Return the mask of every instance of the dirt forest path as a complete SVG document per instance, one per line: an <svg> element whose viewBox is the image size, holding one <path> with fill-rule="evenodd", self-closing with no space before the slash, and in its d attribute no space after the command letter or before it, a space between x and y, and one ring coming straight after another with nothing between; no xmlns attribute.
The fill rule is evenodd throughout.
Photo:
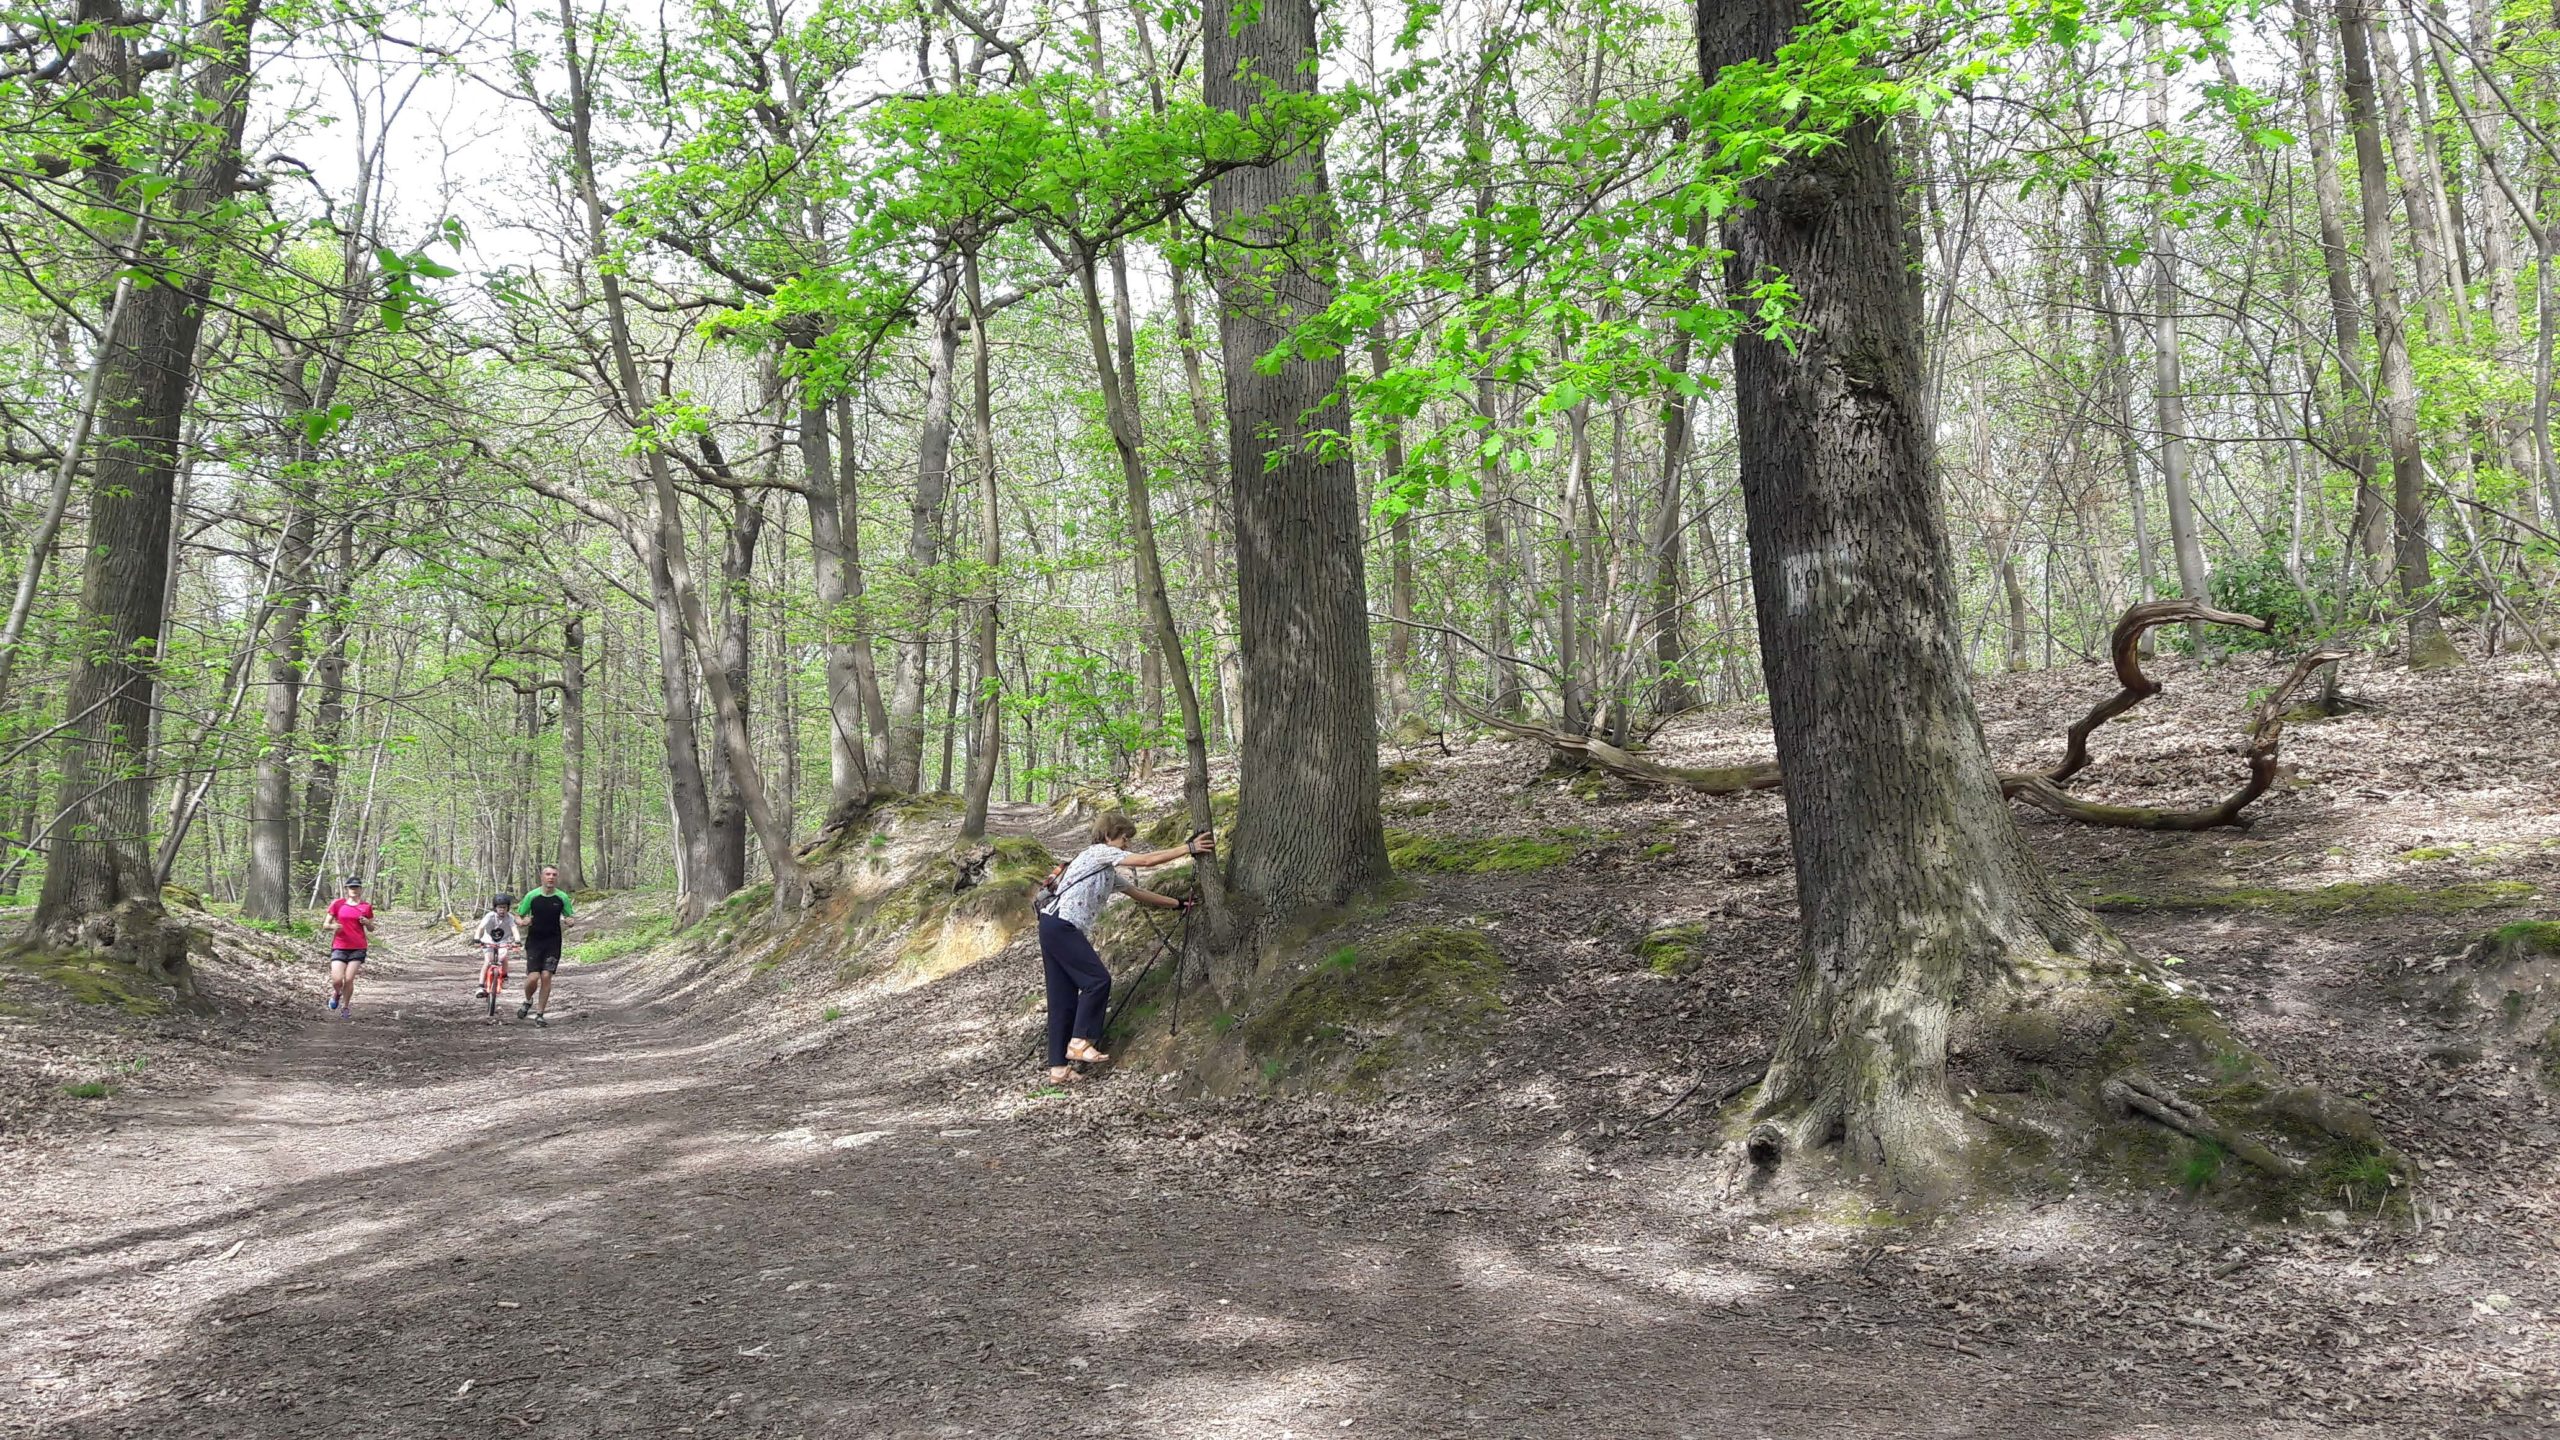
<svg viewBox="0 0 2560 1440"><path fill-rule="evenodd" d="M1060 1436L2157 1437L2311 1435L2309 1426L2184 1423L2074 1396L2093 1357L1939 1345L1925 1322L1839 1288L1701 1270L1676 1294L1561 1263L1481 1217L1415 1212L1355 1222L1292 1215L1247 1195L1177 1202L1142 1172L1098 1169L1017 1121L959 1113L933 1089L735 1055L695 1021L653 1009L611 966L569 969L549 1029L481 1019L469 1001L470 963L449 945L377 959L353 1022L313 1013L292 1043L217 1087L133 1110L86 1150L0 1171L0 1322L10 1335L0 1433L57 1436Z"/></svg>

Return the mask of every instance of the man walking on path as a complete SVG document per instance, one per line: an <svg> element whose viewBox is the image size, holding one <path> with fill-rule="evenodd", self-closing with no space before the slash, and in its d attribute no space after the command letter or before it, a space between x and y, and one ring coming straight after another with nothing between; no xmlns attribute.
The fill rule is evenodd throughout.
<svg viewBox="0 0 2560 1440"><path fill-rule="evenodd" d="M374 923L374 907L363 898L363 883L359 877L349 876L344 883L341 896L334 900L325 912L334 927L331 956L329 1009L351 1019L353 993L360 968L368 954L370 933Z"/></svg>
<svg viewBox="0 0 2560 1440"><path fill-rule="evenodd" d="M544 865L539 888L525 895L515 911L525 922L522 944L527 969L525 999L518 1012L519 1021L530 1015L539 1026L547 1026L546 1014L553 981L562 954L564 929L574 910L570 896L556 887L558 867Z"/></svg>

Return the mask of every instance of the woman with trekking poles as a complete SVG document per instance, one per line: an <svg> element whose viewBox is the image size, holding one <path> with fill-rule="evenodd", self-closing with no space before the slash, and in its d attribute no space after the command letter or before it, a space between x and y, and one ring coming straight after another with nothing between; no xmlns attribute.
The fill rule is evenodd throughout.
<svg viewBox="0 0 2560 1440"><path fill-rule="evenodd" d="M1137 886L1126 871L1152 868L1214 853L1214 839L1207 830L1195 834L1180 847L1135 854L1124 847L1135 835L1135 825L1124 812L1114 809L1095 818L1088 847L1051 873L1038 906L1047 1001L1047 1062L1050 1081L1063 1084L1079 1078L1071 1062L1104 1063L1111 1058L1096 1046L1105 1024L1112 981L1092 942L1092 924L1115 893L1125 893L1138 903L1162 909L1186 909L1198 902L1171 897Z"/></svg>

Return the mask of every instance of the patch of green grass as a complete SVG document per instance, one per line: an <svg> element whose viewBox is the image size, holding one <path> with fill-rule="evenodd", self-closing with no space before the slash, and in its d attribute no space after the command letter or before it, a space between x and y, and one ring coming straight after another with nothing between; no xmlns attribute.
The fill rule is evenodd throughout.
<svg viewBox="0 0 2560 1440"><path fill-rule="evenodd" d="M71 1098L84 1099L102 1099L111 1094L111 1087L103 1081L90 1081L64 1086L64 1093Z"/></svg>
<svg viewBox="0 0 2560 1440"><path fill-rule="evenodd" d="M1639 852L1639 858L1648 861L1666 859L1677 853L1677 846L1670 841L1650 843Z"/></svg>
<svg viewBox="0 0 2560 1440"><path fill-rule="evenodd" d="M1677 976L1694 969L1702 961L1706 930L1702 923L1690 922L1656 929L1644 936L1637 946L1637 954L1654 974Z"/></svg>
<svg viewBox="0 0 2560 1440"><path fill-rule="evenodd" d="M244 927L275 935L298 939L312 939L319 935L317 922L302 917L289 917L281 920L270 920L243 918L238 921Z"/></svg>
<svg viewBox="0 0 2560 1440"><path fill-rule="evenodd" d="M1574 836L1552 831L1548 837L1509 836L1461 839L1390 830L1387 834L1390 862L1397 871L1421 871L1446 874L1510 874L1534 872L1564 863L1574 854Z"/></svg>
<svg viewBox="0 0 2560 1440"><path fill-rule="evenodd" d="M2473 848L2465 844L2416 847L2402 852L2396 857L2405 862L2429 862L2456 858Z"/></svg>
<svg viewBox="0 0 2560 1440"><path fill-rule="evenodd" d="M2304 916L2443 914L2516 905L2528 901L2536 891L2534 885L2519 881L2461 882L2436 888L2420 888L2389 882L2344 882L2308 890L2267 887L2241 887L2183 894L2149 896L2127 893L2099 894L2088 901L2092 909L2111 912L2228 909L2258 910Z"/></svg>
<svg viewBox="0 0 2560 1440"><path fill-rule="evenodd" d="M1259 1069L1265 1086L1276 1084L1285 1073L1287 1068L1287 1062L1280 1056L1272 1056L1264 1058Z"/></svg>
<svg viewBox="0 0 2560 1440"><path fill-rule="evenodd" d="M1359 961L1360 953L1356 946L1346 946L1332 953L1322 963L1322 967L1344 972L1355 971Z"/></svg>
<svg viewBox="0 0 2560 1440"><path fill-rule="evenodd" d="M834 1022L840 1020L844 1013L842 1007L832 1005L825 1008L822 1015L823 1020L827 1022Z"/></svg>
<svg viewBox="0 0 2560 1440"><path fill-rule="evenodd" d="M2181 1187L2191 1194L2202 1190L2219 1176L2228 1158L2228 1151L2218 1142L2208 1138L2195 1140L2177 1164L2176 1177Z"/></svg>
<svg viewBox="0 0 2560 1440"><path fill-rule="evenodd" d="M668 914L641 919L621 930L567 947L566 956L575 963L585 964L599 963L646 951L666 942L675 932L675 916Z"/></svg>
<svg viewBox="0 0 2560 1440"><path fill-rule="evenodd" d="M2323 1158L2315 1167L2312 1182L2324 1196L2335 1197L2351 1207L2369 1203L2379 1205L2393 1190L2395 1177L2390 1163L2375 1146L2342 1146Z"/></svg>
<svg viewBox="0 0 2560 1440"><path fill-rule="evenodd" d="M2489 934L2492 945L2512 951L2527 951L2548 954L2560 954L2560 921L2519 921L2498 927Z"/></svg>
<svg viewBox="0 0 2560 1440"><path fill-rule="evenodd" d="M1209 1023L1214 1033L1222 1036L1233 1030L1238 1022L1238 1017L1231 1012L1220 1012L1212 1017Z"/></svg>

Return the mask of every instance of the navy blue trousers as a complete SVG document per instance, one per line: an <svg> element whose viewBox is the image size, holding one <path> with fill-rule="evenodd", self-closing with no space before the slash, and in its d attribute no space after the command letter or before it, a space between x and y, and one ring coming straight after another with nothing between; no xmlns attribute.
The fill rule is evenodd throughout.
<svg viewBox="0 0 2560 1440"><path fill-rule="evenodd" d="M1047 1054L1050 1067L1066 1065L1069 1037L1098 1043L1105 1023L1112 980L1089 938L1076 926L1053 914L1041 914L1039 921L1047 1002Z"/></svg>

